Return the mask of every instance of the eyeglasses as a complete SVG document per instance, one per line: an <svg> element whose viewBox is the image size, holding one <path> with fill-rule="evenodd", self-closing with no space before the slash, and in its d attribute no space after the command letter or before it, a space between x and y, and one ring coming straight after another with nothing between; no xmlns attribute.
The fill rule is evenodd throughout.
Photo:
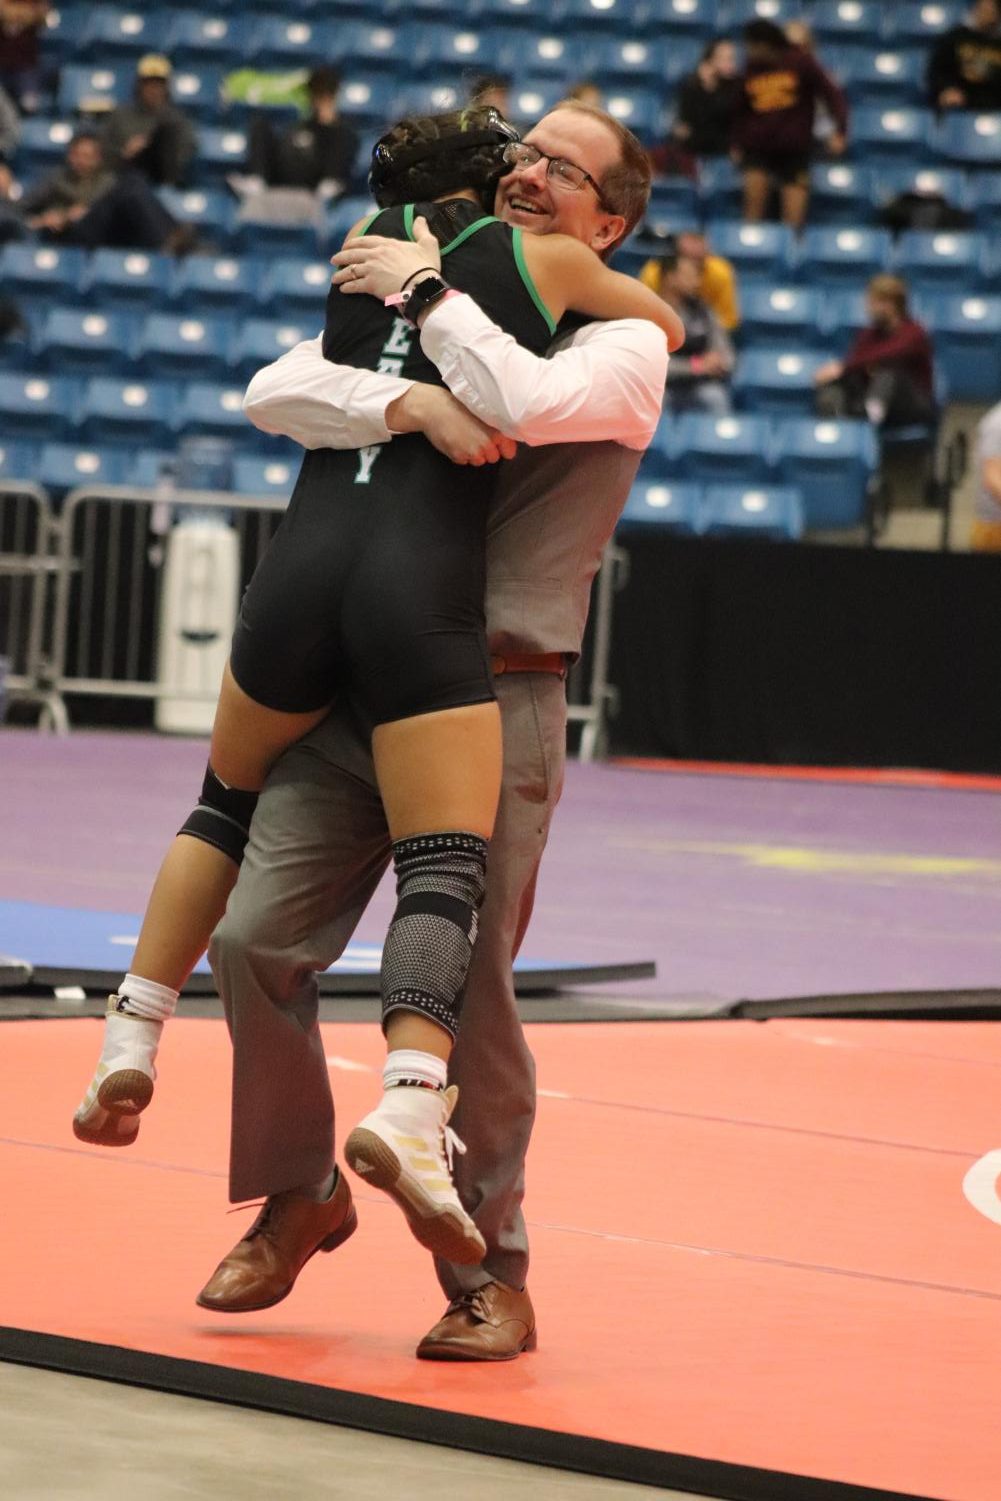
<svg viewBox="0 0 1001 1501"><path fill-rule="evenodd" d="M547 180L563 190L580 191L588 183L593 188L600 204L608 212L612 212L604 198L600 186L593 176L581 167L564 158L548 156L533 145L526 142L516 142L507 146L503 153L503 161L516 172L528 170L542 160L547 162Z"/></svg>

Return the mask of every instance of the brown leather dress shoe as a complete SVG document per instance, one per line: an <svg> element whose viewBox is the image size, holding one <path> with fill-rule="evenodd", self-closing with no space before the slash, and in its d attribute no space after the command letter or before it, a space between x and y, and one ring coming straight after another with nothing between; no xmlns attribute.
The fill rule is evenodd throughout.
<svg viewBox="0 0 1001 1501"><path fill-rule="evenodd" d="M417 1349L418 1358L431 1360L494 1361L511 1360L524 1351L536 1349L537 1339L534 1311L528 1294L494 1281L471 1292L456 1297L449 1304L444 1316L421 1341Z"/></svg>
<svg viewBox="0 0 1001 1501"><path fill-rule="evenodd" d="M250 1312L274 1306L290 1293L303 1266L318 1251L330 1252L349 1238L357 1227L357 1218L346 1177L340 1172L330 1199L322 1203L289 1191L270 1196L248 1232L222 1261L195 1301L202 1307L224 1313Z"/></svg>

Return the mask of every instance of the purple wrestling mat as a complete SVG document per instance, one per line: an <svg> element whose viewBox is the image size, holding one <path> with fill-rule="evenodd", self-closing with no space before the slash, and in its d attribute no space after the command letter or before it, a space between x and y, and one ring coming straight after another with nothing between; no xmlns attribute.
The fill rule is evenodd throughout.
<svg viewBox="0 0 1001 1501"><path fill-rule="evenodd" d="M607 1001L629 997L631 1010L670 1011L674 1003L710 1014L735 1000L994 989L1001 973L1001 795L997 792L793 781L665 773L572 764L543 870L525 955L569 955L575 964L608 966L654 958L658 978L602 987ZM78 731L65 738L6 728L0 732L0 900L107 912L140 912L166 844L189 810L202 777L206 744L141 734ZM385 882L355 935L360 944L380 943L391 911L392 891Z"/></svg>

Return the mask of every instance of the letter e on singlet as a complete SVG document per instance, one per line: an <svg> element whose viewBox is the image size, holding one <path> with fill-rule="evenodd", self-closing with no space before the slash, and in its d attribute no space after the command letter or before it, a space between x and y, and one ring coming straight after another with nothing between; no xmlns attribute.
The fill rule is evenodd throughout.
<svg viewBox="0 0 1001 1501"><path fill-rule="evenodd" d="M393 321L392 329L383 347L383 355L405 356L410 353L414 329L412 325L402 318L396 317Z"/></svg>
<svg viewBox="0 0 1001 1501"><path fill-rule="evenodd" d="M382 445L374 445L362 448L358 451L359 467L355 477L354 484L370 484L372 470L376 459L381 451Z"/></svg>

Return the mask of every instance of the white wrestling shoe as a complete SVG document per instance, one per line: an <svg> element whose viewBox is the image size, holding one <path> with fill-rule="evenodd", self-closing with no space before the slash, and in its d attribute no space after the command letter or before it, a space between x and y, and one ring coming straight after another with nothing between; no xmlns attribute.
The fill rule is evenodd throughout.
<svg viewBox="0 0 1001 1501"><path fill-rule="evenodd" d="M417 1241L434 1254L456 1264L479 1265L486 1253L486 1243L460 1202L451 1177L453 1152L465 1153L465 1146L447 1124L459 1096L456 1085L441 1091L401 1086L388 1089L378 1107L363 1119L349 1135L344 1150L347 1162L362 1179L387 1193L400 1206Z"/></svg>
<svg viewBox="0 0 1001 1501"><path fill-rule="evenodd" d="M137 1138L139 1127L139 1116L151 1101L156 1076L155 1061L163 1026L162 1022L135 1016L117 1009L121 997L109 995L101 1056L87 1092L73 1118L73 1132L77 1138L88 1143L109 1146L127 1146Z"/></svg>

